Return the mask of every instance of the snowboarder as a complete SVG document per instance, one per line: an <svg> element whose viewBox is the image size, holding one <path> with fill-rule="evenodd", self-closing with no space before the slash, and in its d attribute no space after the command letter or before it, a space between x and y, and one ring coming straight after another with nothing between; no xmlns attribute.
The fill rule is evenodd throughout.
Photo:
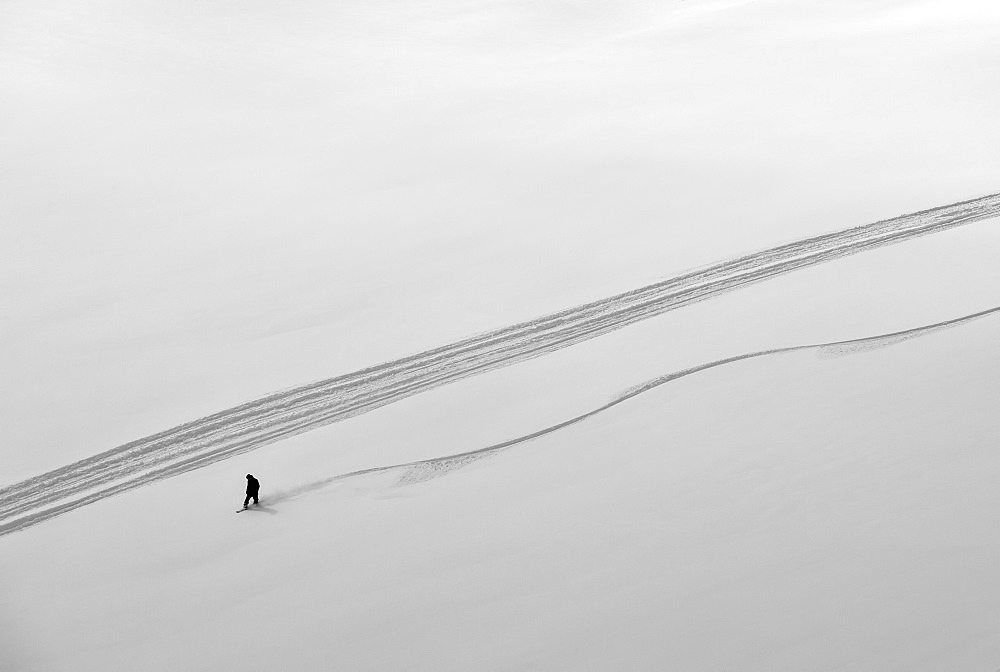
<svg viewBox="0 0 1000 672"><path fill-rule="evenodd" d="M246 496L244 503L243 508L247 510L249 502L252 498L255 506L258 504L259 482L252 474L247 474L246 477L247 481Z"/></svg>

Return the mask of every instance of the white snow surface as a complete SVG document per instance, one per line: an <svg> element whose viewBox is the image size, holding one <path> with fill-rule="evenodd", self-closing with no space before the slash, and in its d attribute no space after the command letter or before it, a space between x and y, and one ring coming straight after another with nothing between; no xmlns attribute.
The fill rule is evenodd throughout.
<svg viewBox="0 0 1000 672"><path fill-rule="evenodd" d="M649 390L584 421L478 461L411 479L406 468L345 478L317 488L308 482L342 468L333 450L326 459L293 460L274 445L262 462L273 475L261 507L235 516L232 496L218 485L240 475L226 462L101 502L4 539L3 574L19 578L5 584L6 637L32 645L19 662L26 669L235 669L257 666L287 669L895 669L902 670L989 669L996 661L1000 546L992 532L1000 496L995 488L1000 314L879 347L778 353L716 367ZM476 413L476 400L454 395L451 412ZM397 418L398 443L419 430ZM388 425L395 406L373 413Z"/></svg>
<svg viewBox="0 0 1000 672"><path fill-rule="evenodd" d="M691 0L660 2L293 2L6 0L0 14L0 489L248 401L458 342L794 241L981 197L1000 191L1000 9L987 0ZM501 348L497 366L196 469L108 497L0 536L0 671L26 672L82 670L983 670L1000 669L997 514L1000 422L1000 219L934 229L890 246L869 245L757 283L740 282L667 312L652 310L588 340L573 336L531 359ZM261 508L236 515L248 471L263 484ZM52 491L33 486L16 504Z"/></svg>

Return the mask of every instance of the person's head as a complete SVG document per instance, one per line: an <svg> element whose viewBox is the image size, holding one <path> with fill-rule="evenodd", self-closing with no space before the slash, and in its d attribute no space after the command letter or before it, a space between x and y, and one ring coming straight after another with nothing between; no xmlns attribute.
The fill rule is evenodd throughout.
<svg viewBox="0 0 1000 672"><path fill-rule="evenodd" d="M253 478L254 477L250 474L247 474L246 477L248 480Z"/></svg>

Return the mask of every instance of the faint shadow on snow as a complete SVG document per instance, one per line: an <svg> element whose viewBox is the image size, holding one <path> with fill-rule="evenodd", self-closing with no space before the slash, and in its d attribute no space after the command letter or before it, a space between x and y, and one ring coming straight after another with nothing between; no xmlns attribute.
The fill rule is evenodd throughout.
<svg viewBox="0 0 1000 672"><path fill-rule="evenodd" d="M257 512L266 513L270 515L276 515L279 513L277 511L269 507L264 504L257 504L247 508L242 511L245 512ZM268 502L276 501L268 497Z"/></svg>
<svg viewBox="0 0 1000 672"><path fill-rule="evenodd" d="M921 337L934 332L952 328L965 322L983 317L986 313L975 316L947 322L919 330L914 330L887 335L883 337L877 337L822 346L818 353L819 357L825 359L834 358L882 349L911 339Z"/></svg>
<svg viewBox="0 0 1000 672"><path fill-rule="evenodd" d="M444 476L512 447L554 432L587 419L652 389L673 381L699 372L753 358L805 350L816 350L819 357L825 359L872 351L968 323L1000 312L1000 306L958 318L898 332L857 339L763 350L722 359L663 375L628 389L613 398L610 402L588 412L530 434L472 451L436 458L352 472L320 480L277 493L267 499L272 502L290 499L342 480L367 474L393 472L402 472L394 484L398 487L418 484Z"/></svg>

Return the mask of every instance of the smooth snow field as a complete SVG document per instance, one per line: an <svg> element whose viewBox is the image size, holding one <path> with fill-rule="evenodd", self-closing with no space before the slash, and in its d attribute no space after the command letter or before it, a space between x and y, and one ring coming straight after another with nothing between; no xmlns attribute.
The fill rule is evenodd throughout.
<svg viewBox="0 0 1000 672"><path fill-rule="evenodd" d="M0 25L0 672L104 670L786 670L995 672L1000 666L1000 141L1000 5L988 0L791 0L291 2L1 0ZM261 506L239 513L247 472L261 480Z"/></svg>

